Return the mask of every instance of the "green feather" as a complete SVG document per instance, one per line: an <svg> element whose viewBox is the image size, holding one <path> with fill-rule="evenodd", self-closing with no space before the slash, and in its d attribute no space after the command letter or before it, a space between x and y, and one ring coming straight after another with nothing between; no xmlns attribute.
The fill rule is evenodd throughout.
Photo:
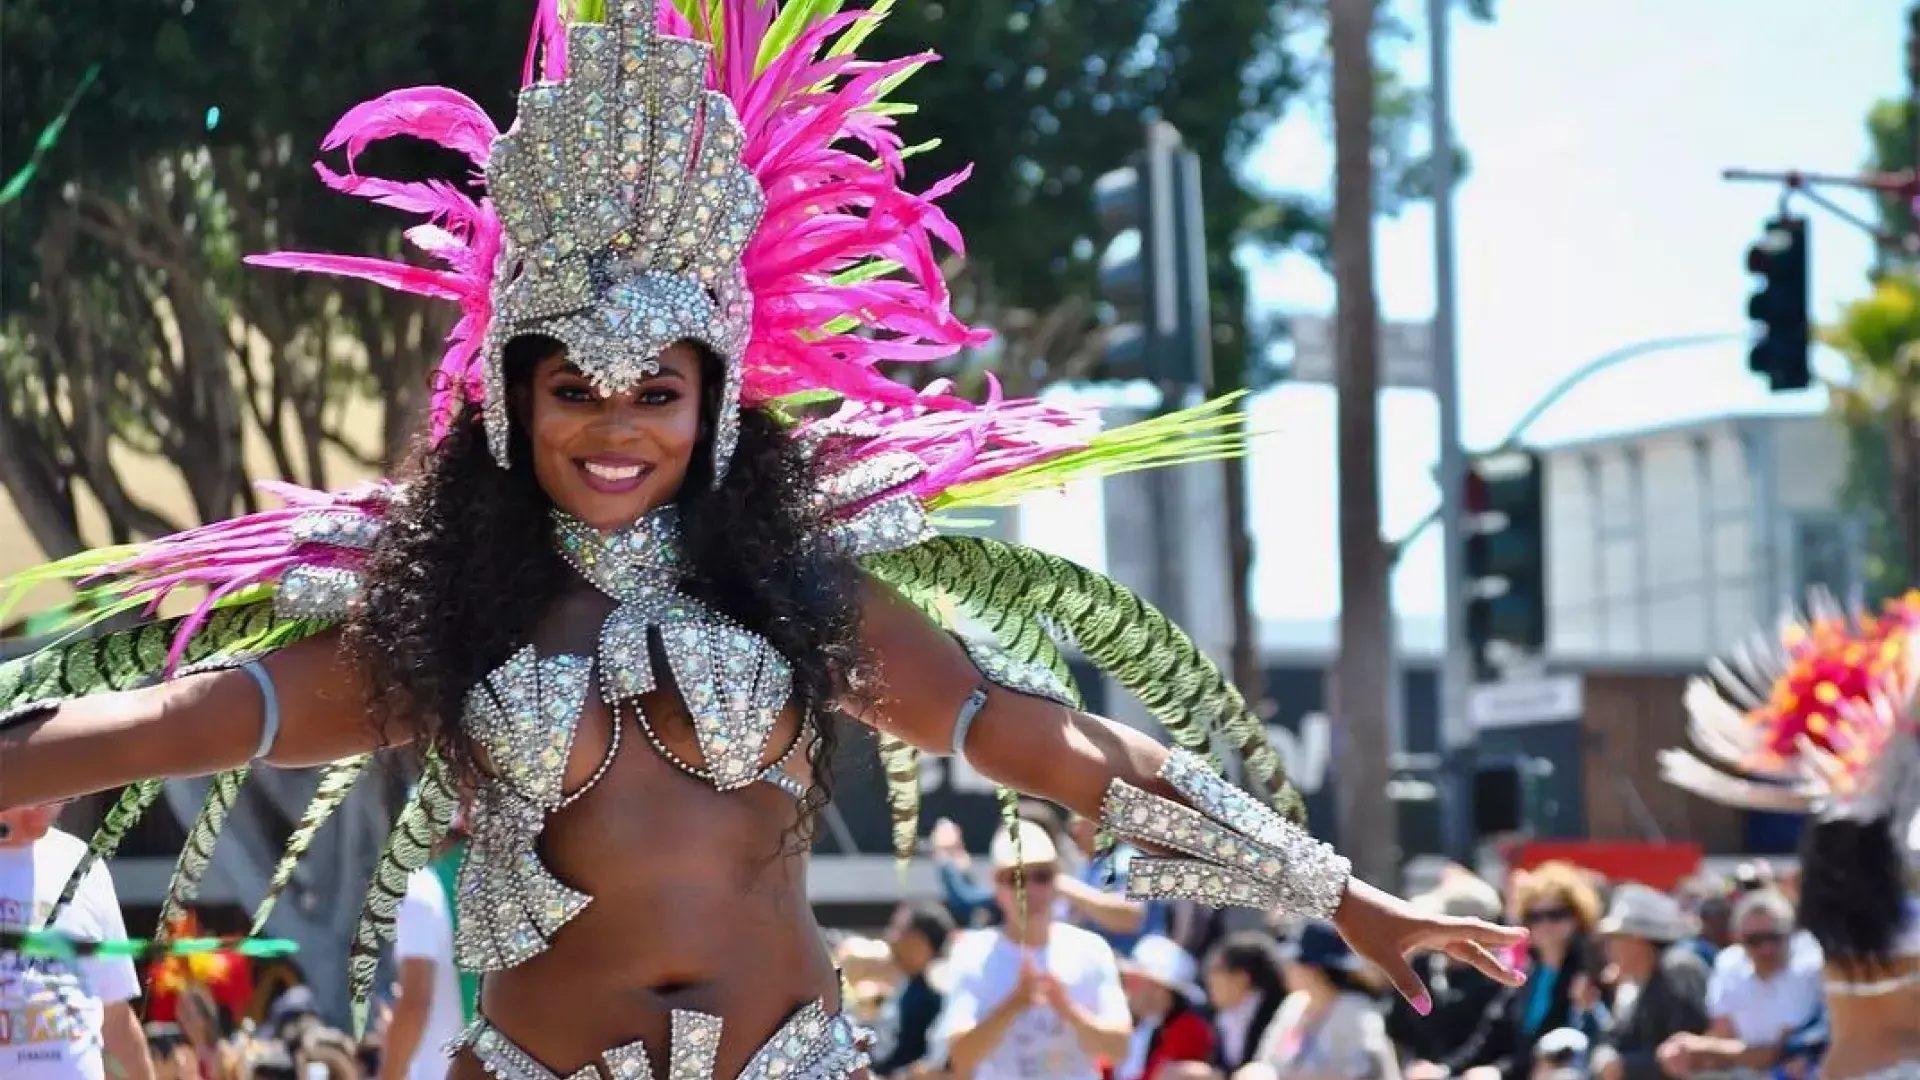
<svg viewBox="0 0 1920 1080"><path fill-rule="evenodd" d="M1263 722L1249 709L1237 689L1183 631L1136 594L1111 579L1056 556L983 538L946 536L864 560L865 568L909 596L945 595L961 610L990 625L1017 661L1052 664L1055 646L1047 634L1027 632L1022 624L1044 621L1075 641L1090 661L1134 694L1179 745L1210 753L1216 730L1240 753L1254 779L1273 795L1276 807L1296 822L1304 818L1304 804L1284 779L1284 771L1268 740Z"/></svg>
<svg viewBox="0 0 1920 1080"><path fill-rule="evenodd" d="M891 836L896 862L902 873L916 851L918 834L917 829L920 806L920 752L916 747L882 732L879 736L879 753L887 783L887 801L891 818Z"/></svg>
<svg viewBox="0 0 1920 1080"><path fill-rule="evenodd" d="M408 877L428 864L434 847L449 830L460 798L438 754L429 754L416 794L401 811L375 868L348 958L349 987L355 1038L365 1035L369 997L385 942L390 938L398 905L404 896Z"/></svg>
<svg viewBox="0 0 1920 1080"><path fill-rule="evenodd" d="M106 814L89 842L88 849L71 875L42 926L48 928L72 901L85 877L100 860L111 859L128 833L164 791L164 783L159 780L143 780L127 786Z"/></svg>
<svg viewBox="0 0 1920 1080"><path fill-rule="evenodd" d="M197 898L200 882L211 861L219 836L249 774L249 766L221 772L213 777L201 809L190 828L163 901L158 920L158 938L165 941L173 920L185 912L188 904Z"/></svg>
<svg viewBox="0 0 1920 1080"><path fill-rule="evenodd" d="M265 894L256 911L249 934L256 935L261 933L279 897L291 880L299 862L311 845L321 827L345 800L372 759L371 753L327 764L319 778L314 795L306 808L270 878Z"/></svg>
<svg viewBox="0 0 1920 1080"><path fill-rule="evenodd" d="M930 513L958 508L1008 505L1037 492L1056 490L1072 480L1115 475L1142 469L1229 458L1244 454L1248 438L1238 404L1246 392L1240 391L1182 410L1098 433L1086 447L992 479L956 485L930 498L927 504Z"/></svg>

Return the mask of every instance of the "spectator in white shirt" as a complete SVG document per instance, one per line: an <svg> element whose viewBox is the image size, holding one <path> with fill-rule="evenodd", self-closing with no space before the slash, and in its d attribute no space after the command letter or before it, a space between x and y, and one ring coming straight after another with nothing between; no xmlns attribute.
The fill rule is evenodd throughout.
<svg viewBox="0 0 1920 1080"><path fill-rule="evenodd" d="M1820 948L1796 935L1792 906L1784 895L1769 889L1747 892L1735 907L1731 921L1735 941L1718 956L1708 989L1709 1030L1703 1035L1675 1035L1662 1050L1663 1059L1677 1072L1689 1074L1732 1069L1756 1074L1770 1068L1786 1035L1804 1025L1820 1007L1823 995Z"/></svg>
<svg viewBox="0 0 1920 1080"><path fill-rule="evenodd" d="M1055 882L1060 869L1056 847L1043 828L1021 821L1019 854L1004 830L991 844L996 903L1012 917L1016 912L1014 878L1016 866L1025 872L1025 918L1009 917L999 927L968 932L957 937L947 966L952 986L936 1029L936 1043L945 1047L953 1073L977 1080L1098 1080L1103 1068L1126 1057L1132 1023L1116 960L1109 943L1090 931L1054 921Z"/></svg>
<svg viewBox="0 0 1920 1080"><path fill-rule="evenodd" d="M72 964L0 949L0 1078L21 1080L153 1080L153 1071L143 1030L131 1004L141 990L130 958L83 958ZM84 877L72 901L47 925L58 897L87 849L82 840L52 827L61 807L57 804L0 812L0 929L15 931L50 929L80 941L122 940L127 936L117 897L105 864L98 864Z"/></svg>
<svg viewBox="0 0 1920 1080"><path fill-rule="evenodd" d="M430 867L411 873L396 919L395 954L399 967L399 989L387 1031L381 1066L381 1080L444 1080L450 1063L444 1047L461 1035L465 1023L462 990L454 963L452 906L439 874Z"/></svg>

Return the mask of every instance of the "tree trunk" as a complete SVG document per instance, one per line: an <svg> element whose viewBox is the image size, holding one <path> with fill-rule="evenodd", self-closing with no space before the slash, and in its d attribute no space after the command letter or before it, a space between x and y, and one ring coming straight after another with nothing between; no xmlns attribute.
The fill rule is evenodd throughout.
<svg viewBox="0 0 1920 1080"><path fill-rule="evenodd" d="M1377 423L1379 364L1372 239L1374 179L1372 162L1375 85L1370 45L1374 19L1373 0L1334 0L1331 7L1335 144L1334 214L1331 239L1336 291L1337 447L1341 604L1339 647L1330 695L1336 727L1335 775L1338 839L1360 878L1393 888L1399 863L1394 804L1380 795L1388 787L1390 642L1389 554L1381 534Z"/></svg>

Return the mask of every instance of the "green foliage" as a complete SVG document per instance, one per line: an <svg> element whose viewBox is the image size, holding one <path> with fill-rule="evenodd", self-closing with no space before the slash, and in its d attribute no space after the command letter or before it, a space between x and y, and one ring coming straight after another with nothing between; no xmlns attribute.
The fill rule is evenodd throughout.
<svg viewBox="0 0 1920 1080"><path fill-rule="evenodd" d="M1911 418L1920 417L1920 374L1910 370L1920 346L1920 329L1911 310L1916 286L1909 275L1917 265L1912 243L1920 237L1920 222L1908 197L1890 192L1876 196L1879 229L1897 242L1878 248L1872 294L1844 308L1839 319L1822 330L1822 338L1848 359L1851 385L1834 390L1835 412L1849 434L1849 461L1840 497L1841 506L1865 524L1867 586L1876 597L1886 597L1920 584L1920 569L1907 549L1901 507L1920 505L1906 489L1920 482L1894 463L1920 448L1910 430ZM1888 175L1920 166L1920 147L1915 144L1916 104L1910 95L1875 102L1866 119L1871 149L1864 171ZM1889 44L1903 40L1890 32ZM1908 440L1904 450L1895 440Z"/></svg>

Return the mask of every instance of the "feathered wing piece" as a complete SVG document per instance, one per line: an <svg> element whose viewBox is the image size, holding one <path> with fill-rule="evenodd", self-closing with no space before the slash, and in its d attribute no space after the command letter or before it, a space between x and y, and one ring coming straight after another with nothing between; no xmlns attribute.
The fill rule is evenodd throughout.
<svg viewBox="0 0 1920 1080"><path fill-rule="evenodd" d="M1879 614L1844 611L1824 594L1811 597L1806 615L1789 614L1772 637L1757 636L1727 659L1710 664L1710 678L1693 679L1686 692L1690 738L1700 755L1673 748L1659 755L1664 779L1710 800L1744 808L1816 814L1827 819L1871 820L1894 812L1914 768L1916 726L1911 711L1920 667L1913 634L1920 628L1920 592L1889 602Z"/></svg>

